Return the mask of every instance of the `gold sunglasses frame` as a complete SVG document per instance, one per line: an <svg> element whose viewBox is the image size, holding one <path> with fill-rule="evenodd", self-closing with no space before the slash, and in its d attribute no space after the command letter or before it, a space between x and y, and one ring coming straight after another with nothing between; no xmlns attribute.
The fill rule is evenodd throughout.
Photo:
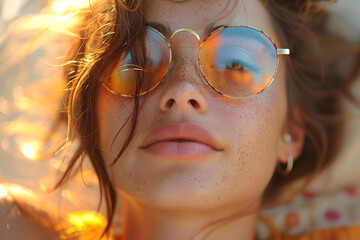
<svg viewBox="0 0 360 240"><path fill-rule="evenodd" d="M211 85L207 79L207 78L203 71L202 67L200 63L200 53L197 61L201 73L205 81L205 83L218 93L223 96L234 99L247 99L258 95L266 90L271 84L273 82L278 69L279 61L279 55L290 55L290 49L286 48L277 48L276 44L269 35L260 29L253 27L245 25L225 25L227 26L222 26L218 28L213 31L205 38L203 42L201 42L200 36L193 30L185 28L178 29L170 36L169 40L159 31L157 29L147 26L146 28L151 30L155 32L161 36L167 44L169 49L169 63L167 68L165 72L160 81L148 90L144 92L139 93L139 96L142 96L150 92L158 86L162 82L168 71L170 65L172 61L172 55L171 46L172 40L177 33L183 32L187 32L195 36L198 41L199 45L199 53L202 47L210 36L218 32L230 27L244 27L252 29L257 31L266 36L270 40L274 47L276 51L277 55L277 60L275 70L269 83L260 91L252 95L243 97L237 97L231 96L221 92ZM103 82L103 86L109 91L114 94L119 95L123 97L134 97L134 95L127 94L123 94L116 92L112 90Z"/></svg>

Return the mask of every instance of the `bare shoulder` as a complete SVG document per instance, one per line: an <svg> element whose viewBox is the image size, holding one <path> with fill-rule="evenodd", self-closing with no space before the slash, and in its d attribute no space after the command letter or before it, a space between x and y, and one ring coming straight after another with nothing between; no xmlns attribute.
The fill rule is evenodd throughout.
<svg viewBox="0 0 360 240"><path fill-rule="evenodd" d="M9 239L38 240L60 239L57 233L51 228L52 224L51 217L45 211L38 207L42 204L37 202L38 198L28 190L24 188L0 183L0 238L5 240Z"/></svg>

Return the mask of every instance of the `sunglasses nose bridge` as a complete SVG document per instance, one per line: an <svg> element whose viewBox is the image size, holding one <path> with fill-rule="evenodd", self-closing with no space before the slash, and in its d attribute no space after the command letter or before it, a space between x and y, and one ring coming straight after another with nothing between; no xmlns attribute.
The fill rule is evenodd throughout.
<svg viewBox="0 0 360 240"><path fill-rule="evenodd" d="M167 72L165 76L166 79L165 83L168 87L175 83L179 85L184 84L199 86L199 85L203 79L201 74L199 70L198 61L199 52L200 44L200 38L198 34L194 31L190 29L178 29L173 33L169 39L169 43L171 50L172 59Z"/></svg>
<svg viewBox="0 0 360 240"><path fill-rule="evenodd" d="M194 30L183 28L182 28L177 30L170 36L170 40L169 38L170 45L173 45L174 43L173 38L174 40L175 35L179 34L180 33L184 33L182 32L192 34L197 40L198 41L198 45L200 45L201 42L200 37Z"/></svg>
<svg viewBox="0 0 360 240"><path fill-rule="evenodd" d="M200 43L200 37L194 30L182 28L175 31L171 36L169 40L169 44L171 49L172 54L172 58L170 68L175 69L183 68L183 66L187 66L188 69L190 65L193 65L193 69L197 69L198 62L198 58Z"/></svg>

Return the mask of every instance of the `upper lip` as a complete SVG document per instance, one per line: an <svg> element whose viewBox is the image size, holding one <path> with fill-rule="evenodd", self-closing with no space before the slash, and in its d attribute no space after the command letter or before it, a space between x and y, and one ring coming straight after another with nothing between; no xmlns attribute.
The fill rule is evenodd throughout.
<svg viewBox="0 0 360 240"><path fill-rule="evenodd" d="M140 148L146 148L153 144L158 142L178 140L184 140L197 142L205 144L213 148L214 150L221 151L222 149L219 143L216 139L210 132L203 128L195 124L188 122L182 123L168 123L156 128L149 133L145 139L144 143Z"/></svg>

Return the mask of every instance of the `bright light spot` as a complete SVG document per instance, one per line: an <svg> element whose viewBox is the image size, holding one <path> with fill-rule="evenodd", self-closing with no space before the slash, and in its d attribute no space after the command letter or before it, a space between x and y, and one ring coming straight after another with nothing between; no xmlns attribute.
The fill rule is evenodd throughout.
<svg viewBox="0 0 360 240"><path fill-rule="evenodd" d="M35 142L29 142L27 143L23 143L21 147L21 150L24 156L31 160L35 160L38 156L37 151L38 153L39 147L39 143Z"/></svg>
<svg viewBox="0 0 360 240"><path fill-rule="evenodd" d="M51 5L52 10L54 10L56 12L64 12L69 6L69 2L65 3L67 2L55 1L57 2L53 2Z"/></svg>
<svg viewBox="0 0 360 240"><path fill-rule="evenodd" d="M91 228L96 228L100 229L106 225L106 221L104 217L100 214L93 212L74 212L76 213L72 213L68 214L68 218L70 223L79 231Z"/></svg>
<svg viewBox="0 0 360 240"><path fill-rule="evenodd" d="M5 188L5 191L8 191L7 196L8 194L8 198L9 197L13 196L18 199L30 199L34 198L34 196L33 192L23 187L16 185L11 185L13 184L9 185L8 184ZM3 191L4 190L0 190L1 191ZM0 185L1 187L1 183ZM3 185L2 187L4 187Z"/></svg>
<svg viewBox="0 0 360 240"><path fill-rule="evenodd" d="M17 196L21 196L28 195L28 196L32 195L31 192L19 186L15 185L11 185L9 190L11 190L9 191Z"/></svg>
<svg viewBox="0 0 360 240"><path fill-rule="evenodd" d="M6 188L1 184L0 185L0 198L6 197L8 195L7 192Z"/></svg>
<svg viewBox="0 0 360 240"><path fill-rule="evenodd" d="M88 7L89 1L87 0L59 0L51 3L51 9L56 12L59 13L63 13L71 8L73 9L77 9L82 8L87 5Z"/></svg>

